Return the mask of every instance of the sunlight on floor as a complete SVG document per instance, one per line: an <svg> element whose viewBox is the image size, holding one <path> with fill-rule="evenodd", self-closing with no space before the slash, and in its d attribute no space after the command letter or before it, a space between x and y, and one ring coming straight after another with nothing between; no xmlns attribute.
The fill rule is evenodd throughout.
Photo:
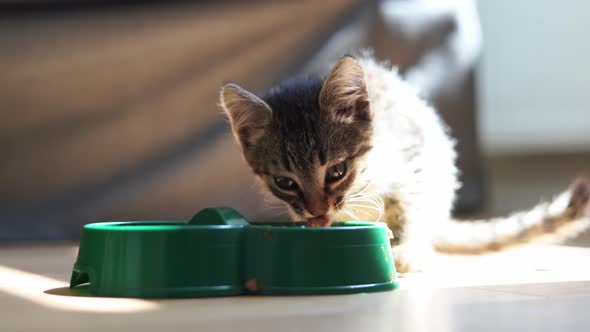
<svg viewBox="0 0 590 332"><path fill-rule="evenodd" d="M159 306L157 303L143 300L133 299L124 299L70 296L54 295L44 293L45 291L68 286L67 283L43 276L3 266L0 266L0 291L10 294L17 297L31 301L40 305L54 309L72 311L96 312L111 313L120 313L139 312L156 310Z"/></svg>
<svg viewBox="0 0 590 332"><path fill-rule="evenodd" d="M438 255L431 266L431 269L424 273L410 273L404 275L400 282L400 289L412 289L418 287L446 288L530 284L586 281L590 281L590 248L584 248L553 245L534 245L497 253L476 256L454 255Z"/></svg>

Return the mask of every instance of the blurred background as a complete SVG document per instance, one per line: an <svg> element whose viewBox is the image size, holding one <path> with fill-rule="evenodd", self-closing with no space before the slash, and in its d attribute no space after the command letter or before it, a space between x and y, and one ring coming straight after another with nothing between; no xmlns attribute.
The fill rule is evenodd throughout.
<svg viewBox="0 0 590 332"><path fill-rule="evenodd" d="M232 80L254 91L263 91L274 83L296 73L325 72L342 54L370 47L379 59L391 62L439 110L458 139L463 185L455 213L461 216L500 214L528 206L565 188L575 175L590 171L590 115L588 98L590 3L583 0L570 0L567 5L554 1L385 0L381 1L334 0L312 1L20 1L0 0L0 242L77 240L83 224L96 221L117 220L188 220L196 211L209 206L231 206L253 220L276 219L276 210L268 209L231 136L228 125L217 106L217 95L220 84Z"/></svg>

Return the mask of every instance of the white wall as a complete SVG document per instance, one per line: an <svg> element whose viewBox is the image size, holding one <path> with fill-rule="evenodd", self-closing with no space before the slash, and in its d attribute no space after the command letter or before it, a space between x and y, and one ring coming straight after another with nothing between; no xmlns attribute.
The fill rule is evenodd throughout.
<svg viewBox="0 0 590 332"><path fill-rule="evenodd" d="M581 150L590 151L590 0L479 0L478 5L484 37L483 54L479 69L479 93L481 138L485 149L491 154L534 152L556 152L568 150Z"/></svg>

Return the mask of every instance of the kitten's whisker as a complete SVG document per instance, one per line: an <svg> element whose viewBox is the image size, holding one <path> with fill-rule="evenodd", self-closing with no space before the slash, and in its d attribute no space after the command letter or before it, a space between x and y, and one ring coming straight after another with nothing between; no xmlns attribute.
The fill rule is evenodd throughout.
<svg viewBox="0 0 590 332"><path fill-rule="evenodd" d="M273 202L265 202L264 207L285 207L285 205L279 202L275 202L277 201Z"/></svg>
<svg viewBox="0 0 590 332"><path fill-rule="evenodd" d="M376 197L380 197L380 195L375 193L369 192L361 192L354 194L348 196L351 197L367 196Z"/></svg>
<svg viewBox="0 0 590 332"><path fill-rule="evenodd" d="M364 194L365 192L368 188L370 184L370 182L368 183L359 191L355 193L348 196L349 197L356 197Z"/></svg>
<svg viewBox="0 0 590 332"><path fill-rule="evenodd" d="M366 211L360 210L361 211L359 212L364 212L367 216L371 217L372 220L368 220L366 221L371 221L375 222L381 220L382 213L379 211L378 210L379 214L376 219L373 218L375 218L373 214L371 214ZM358 209L355 209L355 211L359 211Z"/></svg>
<svg viewBox="0 0 590 332"><path fill-rule="evenodd" d="M264 202L269 203L277 204L281 204L282 203L278 200L277 199L264 197Z"/></svg>
<svg viewBox="0 0 590 332"><path fill-rule="evenodd" d="M263 207L263 210L281 210L286 209L282 206L266 206L268 207Z"/></svg>
<svg viewBox="0 0 590 332"><path fill-rule="evenodd" d="M380 220L383 215L383 211L378 209L371 209L375 212L372 213L368 211L364 210L365 209L369 208L367 207L354 207L355 211L363 212L364 213L368 216L375 218L376 216L377 221Z"/></svg>
<svg viewBox="0 0 590 332"><path fill-rule="evenodd" d="M349 207L353 207L357 210L356 208L362 208L369 209L373 210L378 213L377 221L379 221L384 214L385 205L383 201L379 195L370 193L366 193L361 197L349 199L348 198L346 206ZM361 204L365 202L367 204Z"/></svg>
<svg viewBox="0 0 590 332"><path fill-rule="evenodd" d="M288 216L287 212L281 211L268 211L268 213L270 216L277 217L284 217Z"/></svg>
<svg viewBox="0 0 590 332"><path fill-rule="evenodd" d="M382 200L381 196L377 194L373 193L363 193L364 197L372 197L377 199Z"/></svg>
<svg viewBox="0 0 590 332"><path fill-rule="evenodd" d="M384 207L384 202L380 195L376 194L369 193L368 195L367 193L367 199L369 199L373 201L378 205L382 207Z"/></svg>
<svg viewBox="0 0 590 332"><path fill-rule="evenodd" d="M358 197L363 195L365 193L361 192L357 192L359 193L356 193L348 195L348 197Z"/></svg>
<svg viewBox="0 0 590 332"><path fill-rule="evenodd" d="M355 212L359 212L364 214L369 217L373 217L373 214L368 212L364 210L355 209Z"/></svg>
<svg viewBox="0 0 590 332"><path fill-rule="evenodd" d="M374 198L368 197L362 196L364 197L355 197L346 199L347 202L360 202L369 201L373 201L376 199Z"/></svg>
<svg viewBox="0 0 590 332"><path fill-rule="evenodd" d="M374 197L361 197L363 198L358 198L348 199L345 201L355 203L364 202L371 203L376 206L383 209L384 207L383 201L381 199Z"/></svg>
<svg viewBox="0 0 590 332"><path fill-rule="evenodd" d="M354 197L348 197L345 199L350 200L362 200L366 198L367 198L367 196L361 195Z"/></svg>
<svg viewBox="0 0 590 332"><path fill-rule="evenodd" d="M374 219L373 220L369 220L367 221L372 221L376 222L380 221L381 218L383 214L382 211L376 211L378 212L378 216ZM358 211L363 212L370 217L374 217L374 215L369 213L366 211L355 209L355 211Z"/></svg>
<svg viewBox="0 0 590 332"><path fill-rule="evenodd" d="M371 183L372 182L368 181L363 188L364 189L361 189L359 193L363 193L367 190Z"/></svg>
<svg viewBox="0 0 590 332"><path fill-rule="evenodd" d="M346 214L353 218L353 220L359 220L359 219L355 214L348 210L344 209L342 209L341 212Z"/></svg>
<svg viewBox="0 0 590 332"><path fill-rule="evenodd" d="M362 208L368 208L378 212L382 211L378 207L370 205L358 205L350 204L346 206Z"/></svg>

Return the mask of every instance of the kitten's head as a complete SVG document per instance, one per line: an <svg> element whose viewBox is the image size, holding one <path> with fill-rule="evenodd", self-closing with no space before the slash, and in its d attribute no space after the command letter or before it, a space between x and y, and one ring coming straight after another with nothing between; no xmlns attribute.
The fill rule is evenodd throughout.
<svg viewBox="0 0 590 332"><path fill-rule="evenodd" d="M242 147L243 155L254 172L273 195L285 202L293 213L301 220L316 217L328 217L339 211L363 167L362 158L371 148L371 113L362 66L353 58L345 55L334 67L325 80L309 78L287 81L270 90L264 100L234 84L226 84L221 91L221 105L230 118L233 134Z"/></svg>

